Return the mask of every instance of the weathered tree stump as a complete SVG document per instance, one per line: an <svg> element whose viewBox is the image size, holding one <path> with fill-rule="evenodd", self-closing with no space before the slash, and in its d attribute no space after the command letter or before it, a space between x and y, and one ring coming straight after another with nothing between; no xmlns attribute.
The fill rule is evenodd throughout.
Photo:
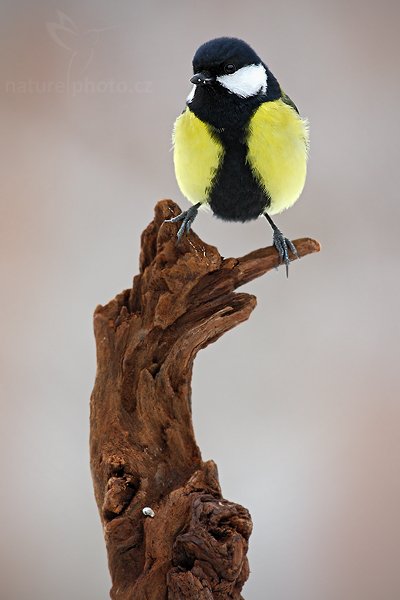
<svg viewBox="0 0 400 600"><path fill-rule="evenodd" d="M94 319L97 353L97 376L91 399L91 429L90 438L91 466L96 500L104 529L112 582L111 597L116 600L239 600L249 569L246 555L252 524L249 512L239 505L222 498L216 465L211 461L203 462L194 435L191 416L191 380L193 361L198 351L219 338L225 332L247 319L256 305L256 298L249 294L233 292L236 288L274 268L277 263L277 252L271 247L260 249L240 258L223 259L216 248L206 244L193 232L177 246L175 237L177 225L164 223L165 219L180 213L178 206L169 199L157 203L154 219L143 233L139 275L134 278L132 289L126 290L106 305L96 308ZM319 244L309 238L294 241L300 256L319 251ZM143 515L143 507L153 508L154 518Z"/></svg>

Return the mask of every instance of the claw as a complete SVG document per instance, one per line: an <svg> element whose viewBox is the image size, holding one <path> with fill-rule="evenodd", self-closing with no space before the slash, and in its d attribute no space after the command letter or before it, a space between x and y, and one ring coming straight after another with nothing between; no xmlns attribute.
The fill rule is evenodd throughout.
<svg viewBox="0 0 400 600"><path fill-rule="evenodd" d="M177 235L177 243L179 243L180 242L183 235L185 231L185 221L184 221L178 230Z"/></svg>
<svg viewBox="0 0 400 600"><path fill-rule="evenodd" d="M288 249L298 258L299 258L296 248L292 241L285 237L279 229L275 229L273 235L273 244L278 252L280 259L280 264L285 263L286 275L288 278L289 271L289 267L290 261Z"/></svg>
<svg viewBox="0 0 400 600"><path fill-rule="evenodd" d="M273 245L276 249L278 253L280 259L279 264L284 263L286 268L286 275L288 278L289 268L289 264L290 262L288 249L297 257L295 258L300 258L296 248L292 241L285 237L275 224L272 219L266 211L264 215L267 220L271 226L273 230Z"/></svg>
<svg viewBox="0 0 400 600"><path fill-rule="evenodd" d="M188 211L185 211L174 217L170 219L166 219L165 222L175 223L184 220L186 215Z"/></svg>
<svg viewBox="0 0 400 600"><path fill-rule="evenodd" d="M189 234L192 224L195 219L197 215L200 202L187 210L176 216L170 219L166 219L165 222L177 223L182 221L182 223L178 230L177 235L177 243L180 242L184 233Z"/></svg>

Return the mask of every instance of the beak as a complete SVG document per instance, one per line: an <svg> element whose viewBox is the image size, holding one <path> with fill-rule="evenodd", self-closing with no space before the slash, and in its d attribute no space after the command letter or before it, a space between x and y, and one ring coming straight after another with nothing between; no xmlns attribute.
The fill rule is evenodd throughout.
<svg viewBox="0 0 400 600"><path fill-rule="evenodd" d="M191 76L190 82L196 85L209 85L215 82L215 77L211 76L211 74L207 72L201 72L194 74L192 78Z"/></svg>

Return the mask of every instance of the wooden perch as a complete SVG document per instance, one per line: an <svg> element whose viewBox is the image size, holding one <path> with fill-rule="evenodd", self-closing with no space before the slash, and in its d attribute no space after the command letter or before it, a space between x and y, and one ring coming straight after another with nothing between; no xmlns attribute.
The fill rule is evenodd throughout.
<svg viewBox="0 0 400 600"><path fill-rule="evenodd" d="M104 529L112 581L111 598L118 600L239 600L249 569L246 555L252 524L249 512L239 505L222 498L217 469L213 461L203 462L194 435L191 414L191 380L193 361L197 352L249 317L256 304L256 297L245 293L234 293L235 289L274 268L279 260L274 247L259 249L243 257L223 259L216 248L205 243L193 232L177 246L176 241L176 225L163 222L181 211L171 199L157 203L154 219L142 234L140 273L134 278L132 288L121 293L105 306L100 306L95 310L94 321L97 350L97 376L91 399L90 438L91 466L96 500ZM319 244L311 239L299 239L294 242L300 256L319 251ZM144 507L149 507L156 513L154 517L143 515Z"/></svg>

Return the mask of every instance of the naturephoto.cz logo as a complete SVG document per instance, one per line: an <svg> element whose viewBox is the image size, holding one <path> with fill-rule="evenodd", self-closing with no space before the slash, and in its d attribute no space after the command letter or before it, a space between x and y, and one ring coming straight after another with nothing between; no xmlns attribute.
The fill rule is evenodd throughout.
<svg viewBox="0 0 400 600"><path fill-rule="evenodd" d="M126 94L145 93L151 93L152 81L142 81L130 82L126 80L100 79L90 77L90 69L97 47L106 41L106 32L115 31L115 27L91 28L87 29L78 26L73 19L61 11L57 11L58 21L46 23L46 30L52 41L66 54L66 63L64 76L58 79L40 80L35 79L17 80L9 80L5 82L5 93L24 94L68 94L72 96L83 94L110 93Z"/></svg>

